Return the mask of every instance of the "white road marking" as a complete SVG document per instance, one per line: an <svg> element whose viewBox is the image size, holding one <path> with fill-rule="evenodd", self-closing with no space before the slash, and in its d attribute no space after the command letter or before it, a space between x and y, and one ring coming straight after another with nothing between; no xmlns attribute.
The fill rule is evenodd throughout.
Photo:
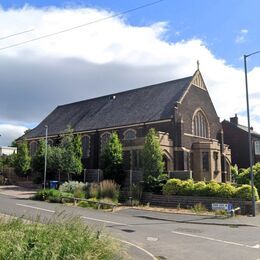
<svg viewBox="0 0 260 260"><path fill-rule="evenodd" d="M28 205L24 204L17 204L19 203L15 204L18 206L30 208L38 210L40 210L48 212L55 213L55 211L51 210L38 207Z"/></svg>
<svg viewBox="0 0 260 260"><path fill-rule="evenodd" d="M105 220L94 218L82 216L80 218L91 220L99 222L102 222L112 224L118 225L129 226L129 225L122 223L116 222Z"/></svg>
<svg viewBox="0 0 260 260"><path fill-rule="evenodd" d="M154 260L157 260L157 258L151 253L145 249L137 245L130 242L124 240L118 239L120 241L127 244L137 248L138 249L144 252L148 255Z"/></svg>
<svg viewBox="0 0 260 260"><path fill-rule="evenodd" d="M158 238L156 237L147 237L148 242L149 241L154 241L152 242L158 241Z"/></svg>
<svg viewBox="0 0 260 260"><path fill-rule="evenodd" d="M237 246L250 248L253 249L259 249L259 247L255 246L245 245L247 244L237 243L235 242L222 240L208 237L202 236L186 233L178 232L174 231L170 231L173 233L178 235L182 235L185 236L198 238L212 241L228 244Z"/></svg>

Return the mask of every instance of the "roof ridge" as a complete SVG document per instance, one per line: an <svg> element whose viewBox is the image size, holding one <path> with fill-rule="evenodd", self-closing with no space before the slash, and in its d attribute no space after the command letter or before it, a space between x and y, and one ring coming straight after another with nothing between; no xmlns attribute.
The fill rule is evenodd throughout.
<svg viewBox="0 0 260 260"><path fill-rule="evenodd" d="M112 93L101 96L91 98L82 100L69 103L64 104L62 105L58 105L57 108L75 104L82 103L88 101L100 99L106 97L110 97L110 96L122 94L136 91L148 88L157 87L158 85L162 85L173 82L177 82L179 81L188 79L193 77L194 76L189 76L187 77L181 78L173 80L171 80L154 84L146 86L136 88L123 91L114 93Z"/></svg>

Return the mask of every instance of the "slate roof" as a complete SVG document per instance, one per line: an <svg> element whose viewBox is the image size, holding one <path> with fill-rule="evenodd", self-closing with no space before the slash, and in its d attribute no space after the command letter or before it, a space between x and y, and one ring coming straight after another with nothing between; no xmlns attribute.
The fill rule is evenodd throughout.
<svg viewBox="0 0 260 260"><path fill-rule="evenodd" d="M192 80L192 76L180 79L140 88L118 93L73 103L59 106L52 112L36 127L26 134L25 133L24 138L44 137L45 131L44 125L48 125L48 131L49 135L56 135L64 132L69 124L73 128L75 132L100 129L104 128L113 127L159 120L168 119L172 117L173 108L176 102L179 101Z"/></svg>
<svg viewBox="0 0 260 260"><path fill-rule="evenodd" d="M247 132L248 132L248 127L240 124L236 124L231 122L227 120L224 120L222 121L230 124L235 127L239 128L239 129L244 131ZM257 132L251 129L251 134L255 135L260 137L260 133Z"/></svg>

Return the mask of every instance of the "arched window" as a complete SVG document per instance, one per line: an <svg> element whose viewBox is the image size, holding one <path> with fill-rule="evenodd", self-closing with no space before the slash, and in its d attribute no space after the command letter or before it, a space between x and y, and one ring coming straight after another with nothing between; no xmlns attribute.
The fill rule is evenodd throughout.
<svg viewBox="0 0 260 260"><path fill-rule="evenodd" d="M31 142L30 143L30 155L33 156L36 154L38 145L37 141L33 141Z"/></svg>
<svg viewBox="0 0 260 260"><path fill-rule="evenodd" d="M208 138L209 136L209 125L207 119L205 115L202 111L203 110L199 110L194 114L193 119L192 125L193 127L193 133L196 137L197 136Z"/></svg>
<svg viewBox="0 0 260 260"><path fill-rule="evenodd" d="M129 129L125 131L124 134L124 140L132 140L136 139L136 131L133 129Z"/></svg>
<svg viewBox="0 0 260 260"><path fill-rule="evenodd" d="M89 157L90 155L90 137L87 135L86 135L82 137L82 150L83 154L82 157L85 158Z"/></svg>
<svg viewBox="0 0 260 260"><path fill-rule="evenodd" d="M110 132L106 132L102 134L101 137L101 150L102 152L104 148L107 143L108 142L111 135L111 133Z"/></svg>
<svg viewBox="0 0 260 260"><path fill-rule="evenodd" d="M48 139L48 141L47 139L48 145L53 146L54 142L52 139Z"/></svg>

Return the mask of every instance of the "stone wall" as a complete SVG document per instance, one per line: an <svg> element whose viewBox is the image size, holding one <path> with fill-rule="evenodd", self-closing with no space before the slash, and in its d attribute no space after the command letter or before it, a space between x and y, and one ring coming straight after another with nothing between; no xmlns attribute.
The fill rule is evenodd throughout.
<svg viewBox="0 0 260 260"><path fill-rule="evenodd" d="M201 203L209 210L211 210L211 204L214 203L231 203L233 206L233 208L240 207L241 209L241 214L245 215L246 214L250 214L251 212L251 201L245 201L238 199L233 198L229 199L213 197L206 197L184 196L171 196L159 195L147 192L144 192L142 195L141 202L147 204L145 203L150 203L150 205L167 207L171 207L175 208L180 206L182 208L189 208L194 207L195 204ZM260 214L260 203L257 203L257 210Z"/></svg>

